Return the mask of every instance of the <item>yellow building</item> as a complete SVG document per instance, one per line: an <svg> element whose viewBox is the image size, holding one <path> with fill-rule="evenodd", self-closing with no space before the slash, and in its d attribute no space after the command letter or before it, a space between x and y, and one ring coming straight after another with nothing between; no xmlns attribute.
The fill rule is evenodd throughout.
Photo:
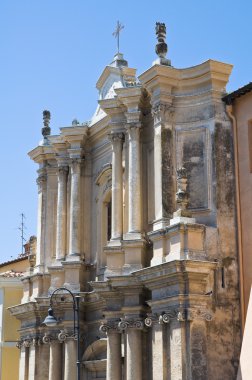
<svg viewBox="0 0 252 380"><path fill-rule="evenodd" d="M20 280L29 265L28 262L28 257L26 254L25 256L0 264L0 380L17 380L19 375L19 351L16 346L19 335L20 322L8 312L8 307L14 304L20 304L23 293L23 288Z"/></svg>

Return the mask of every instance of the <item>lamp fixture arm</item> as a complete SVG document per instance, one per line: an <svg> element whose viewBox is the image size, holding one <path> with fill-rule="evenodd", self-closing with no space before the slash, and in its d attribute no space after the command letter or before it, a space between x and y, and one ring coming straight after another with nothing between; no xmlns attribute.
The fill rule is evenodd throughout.
<svg viewBox="0 0 252 380"><path fill-rule="evenodd" d="M55 289L50 296L50 307L52 308L53 305L52 304L53 298L57 293L61 291L65 291L69 293L71 295L73 303L74 317L74 334L77 332L78 335L78 327L76 327L76 314L74 313L80 314L78 313L79 309L79 302L77 304L76 299L76 298L72 292L68 289L65 287L60 287L56 289ZM77 295L79 301L79 294L78 297Z"/></svg>

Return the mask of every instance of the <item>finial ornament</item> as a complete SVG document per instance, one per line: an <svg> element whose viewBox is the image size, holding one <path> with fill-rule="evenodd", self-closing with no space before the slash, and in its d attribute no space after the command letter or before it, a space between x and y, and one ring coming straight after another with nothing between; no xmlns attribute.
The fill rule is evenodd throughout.
<svg viewBox="0 0 252 380"><path fill-rule="evenodd" d="M168 53L168 48L166 42L166 27L164 23L156 22L156 29L155 27L157 39L158 41L156 45L155 50L156 53L159 57L159 62L155 62L153 63L158 63L164 65L171 65L171 61L166 58L167 51Z"/></svg>
<svg viewBox="0 0 252 380"><path fill-rule="evenodd" d="M51 115L50 112L51 111L45 110L43 112L43 121L44 127L42 129L42 133L43 137L45 137L49 135L50 135L51 131L51 128L49 127Z"/></svg>
<svg viewBox="0 0 252 380"><path fill-rule="evenodd" d="M117 23L116 28L112 35L117 39L117 53L119 53L119 48L120 36L120 32L124 29L124 25L122 25L118 20Z"/></svg>
<svg viewBox="0 0 252 380"><path fill-rule="evenodd" d="M72 124L72 126L75 126L80 125L80 121L79 123L78 119L74 118L76 119L73 119Z"/></svg>

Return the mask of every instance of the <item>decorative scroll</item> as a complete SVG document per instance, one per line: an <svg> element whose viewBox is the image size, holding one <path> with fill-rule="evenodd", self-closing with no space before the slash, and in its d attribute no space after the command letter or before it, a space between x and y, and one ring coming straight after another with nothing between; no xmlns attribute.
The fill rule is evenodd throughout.
<svg viewBox="0 0 252 380"><path fill-rule="evenodd" d="M52 338L49 334L45 334L43 338L42 339L43 343L46 344L50 344L52 340Z"/></svg>
<svg viewBox="0 0 252 380"><path fill-rule="evenodd" d="M68 337L68 335L66 331L65 330L61 330L59 334L58 335L58 339L61 343L65 342Z"/></svg>
<svg viewBox="0 0 252 380"><path fill-rule="evenodd" d="M121 321L118 323L118 327L120 331L122 331L126 330L129 326L130 325L129 322L125 321Z"/></svg>

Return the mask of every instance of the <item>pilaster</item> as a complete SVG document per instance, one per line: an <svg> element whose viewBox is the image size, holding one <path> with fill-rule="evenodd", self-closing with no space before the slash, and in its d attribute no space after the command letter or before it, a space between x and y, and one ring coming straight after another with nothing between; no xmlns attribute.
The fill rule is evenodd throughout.
<svg viewBox="0 0 252 380"><path fill-rule="evenodd" d="M115 240L119 242L119 245L122 238L123 218L123 193L122 195L123 187L123 181L122 158L122 146L124 135L120 131L119 133L113 132L109 136L112 146L112 223L111 240Z"/></svg>
<svg viewBox="0 0 252 380"><path fill-rule="evenodd" d="M80 181L81 165L80 167L82 161L80 157L78 158L72 158L70 162L71 174L71 184L70 207L70 212L69 219L70 217L69 226L69 250L66 260L74 260L79 259L81 254L80 239Z"/></svg>
<svg viewBox="0 0 252 380"><path fill-rule="evenodd" d="M56 241L56 261L60 262L59 261L65 258L67 252L66 248L67 226L67 183L68 167L65 162L58 162L58 186L57 209L57 218Z"/></svg>
<svg viewBox="0 0 252 380"><path fill-rule="evenodd" d="M39 175L37 179L38 191L38 205L37 228L37 245L36 264L35 269L34 267L35 272L44 272L45 256L45 246L46 224L46 214L47 192L47 176L45 168L38 170Z"/></svg>

